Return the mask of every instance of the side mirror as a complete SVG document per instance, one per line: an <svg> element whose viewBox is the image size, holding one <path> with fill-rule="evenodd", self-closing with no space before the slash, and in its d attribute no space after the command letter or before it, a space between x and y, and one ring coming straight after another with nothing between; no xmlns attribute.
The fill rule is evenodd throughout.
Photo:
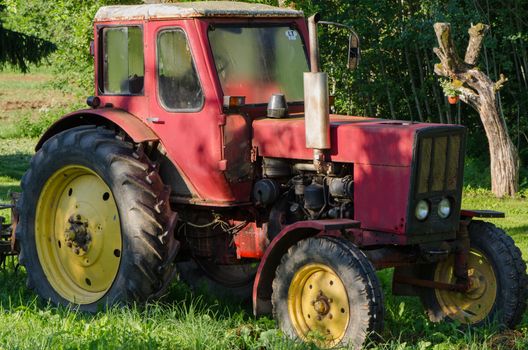
<svg viewBox="0 0 528 350"><path fill-rule="evenodd" d="M317 23L325 25L334 26L347 30L350 33L349 36L348 59L347 64L347 68L352 69L350 70L356 69L359 63L360 57L360 42L359 37L356 32L353 31L352 27L340 23L325 21L320 21Z"/></svg>
<svg viewBox="0 0 528 350"><path fill-rule="evenodd" d="M350 34L349 39L348 60L347 67L352 70L356 69L359 64L360 58L360 51L359 38L357 34L353 31L351 31Z"/></svg>

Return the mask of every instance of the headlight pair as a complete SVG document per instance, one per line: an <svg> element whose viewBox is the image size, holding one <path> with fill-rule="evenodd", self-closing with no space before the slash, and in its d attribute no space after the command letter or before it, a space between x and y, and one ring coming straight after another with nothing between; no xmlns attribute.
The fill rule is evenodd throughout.
<svg viewBox="0 0 528 350"><path fill-rule="evenodd" d="M426 200L420 200L417 204L415 210L415 216L418 220L422 221L426 219L429 215L430 211L430 203ZM444 219L448 217L451 213L451 202L448 198L444 197L438 204L437 213L440 218Z"/></svg>

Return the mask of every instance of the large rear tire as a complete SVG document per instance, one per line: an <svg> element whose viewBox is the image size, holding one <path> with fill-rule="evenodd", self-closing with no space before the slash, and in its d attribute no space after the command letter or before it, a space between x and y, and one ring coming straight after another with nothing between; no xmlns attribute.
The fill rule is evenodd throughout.
<svg viewBox="0 0 528 350"><path fill-rule="evenodd" d="M281 330L288 336L306 341L312 341L320 347L327 348L338 346L349 346L355 349L363 346L368 336L381 331L383 327L383 296L379 281L372 265L363 253L351 243L342 239L326 237L322 238L309 238L301 241L295 246L291 247L283 257L274 279L272 296L273 312Z"/></svg>
<svg viewBox="0 0 528 350"><path fill-rule="evenodd" d="M490 223L479 221L474 221L469 225L470 249L468 264L468 272L472 286L469 291L464 293L433 289L423 289L421 293L421 299L425 309L431 321L436 322L444 320L461 322L461 324L479 326L496 322L501 326L512 328L519 323L526 308L528 281L526 273L526 266L522 258L520 250L516 247L512 238ZM453 273L454 257L450 256L447 260L435 264L426 269L423 277L445 283L456 283L456 278Z"/></svg>
<svg viewBox="0 0 528 350"><path fill-rule="evenodd" d="M23 194L19 203L20 223L17 228L17 237L21 245L20 261L26 268L28 275L28 284L43 298L59 305L76 305L82 310L93 311L118 303L133 301L144 301L159 292L171 278L173 267L169 260L170 245L174 244L172 228L177 217L169 207L169 190L163 184L156 170L141 149L130 143L117 138L114 132L102 127L83 126L67 130L50 138L35 155L22 181Z"/></svg>

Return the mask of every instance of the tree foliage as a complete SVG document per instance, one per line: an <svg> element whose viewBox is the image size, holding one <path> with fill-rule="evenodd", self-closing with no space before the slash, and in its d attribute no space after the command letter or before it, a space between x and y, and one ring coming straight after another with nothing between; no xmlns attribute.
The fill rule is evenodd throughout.
<svg viewBox="0 0 528 350"><path fill-rule="evenodd" d="M455 42L465 43L467 39L466 30L472 23L485 22L491 28L484 42L479 68L495 81L500 80L499 73L504 73L509 80L498 96L499 110L515 143L519 146L521 160L528 161L528 46L528 2L515 0L398 0L280 0L284 4L302 9L307 16L319 11L324 20L340 22L352 26L361 38L362 60L358 70L352 72L345 69L347 36L332 29L321 29L321 48L323 67L330 75L331 90L336 94L336 112L420 121L451 123L461 123L468 126L470 134L468 149L470 154L487 157L481 146L487 142L477 113L464 104L449 105L434 73L434 65L437 61L432 50L436 43L433 27L434 22L451 22ZM99 6L115 3L136 3L141 1L119 0L97 0L93 1L71 0L4 0L7 7L3 20L6 28L40 36L55 43L58 49L50 58L53 68L57 73L57 82L68 89L79 85L85 95L93 89L93 61L89 53L89 43L93 36L92 19ZM279 0L251 0L276 5Z"/></svg>
<svg viewBox="0 0 528 350"><path fill-rule="evenodd" d="M55 50L56 46L52 43L34 36L7 29L3 27L2 19L4 16L5 6L1 0L0 2L0 69L4 64L9 64L19 69L25 73L28 69L28 64L39 64L41 60Z"/></svg>
<svg viewBox="0 0 528 350"><path fill-rule="evenodd" d="M323 69L333 75L336 89L338 112L420 121L465 124L469 129L468 154L489 161L488 153L482 151L487 142L484 130L477 112L465 104L449 105L434 73L434 65L438 62L432 50L436 43L433 27L434 22L448 22L452 25L455 41L463 45L468 41L467 30L472 24L481 22L490 25L490 29L484 41L478 68L495 81L499 81L501 72L508 78L508 83L498 92L497 99L500 116L505 122L523 162L528 161L528 78L528 2L512 0L499 1L495 0L430 0L426 1L390 0L364 1L324 0L286 0L286 2L304 10L307 15L317 12L321 13L323 19L345 23L352 26L362 39L362 59L359 69L354 72L346 72L344 68L346 50L342 48L339 52L335 47L346 45L346 41L330 33L322 39Z"/></svg>
<svg viewBox="0 0 528 350"><path fill-rule="evenodd" d="M56 85L85 94L93 90L93 59L90 54L89 49L90 42L93 38L93 18L98 8L105 5L118 4L141 3L141 1L121 0L97 0L93 1L73 0L57 0L51 1L29 0L5 0L6 10L5 22L6 27L32 35L37 35L42 38L50 41L56 45L57 49L50 57L51 66L56 75Z"/></svg>

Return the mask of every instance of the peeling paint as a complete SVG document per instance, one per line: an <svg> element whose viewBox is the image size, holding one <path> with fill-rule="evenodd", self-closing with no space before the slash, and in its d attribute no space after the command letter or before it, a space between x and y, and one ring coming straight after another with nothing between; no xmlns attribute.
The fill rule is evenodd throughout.
<svg viewBox="0 0 528 350"><path fill-rule="evenodd" d="M182 18L210 17L302 17L304 12L285 8L281 8L267 5L237 2L231 1L204 1L200 2L173 3L161 4L127 5L104 6L99 9L94 17L96 22L123 20L146 20L159 19Z"/></svg>

